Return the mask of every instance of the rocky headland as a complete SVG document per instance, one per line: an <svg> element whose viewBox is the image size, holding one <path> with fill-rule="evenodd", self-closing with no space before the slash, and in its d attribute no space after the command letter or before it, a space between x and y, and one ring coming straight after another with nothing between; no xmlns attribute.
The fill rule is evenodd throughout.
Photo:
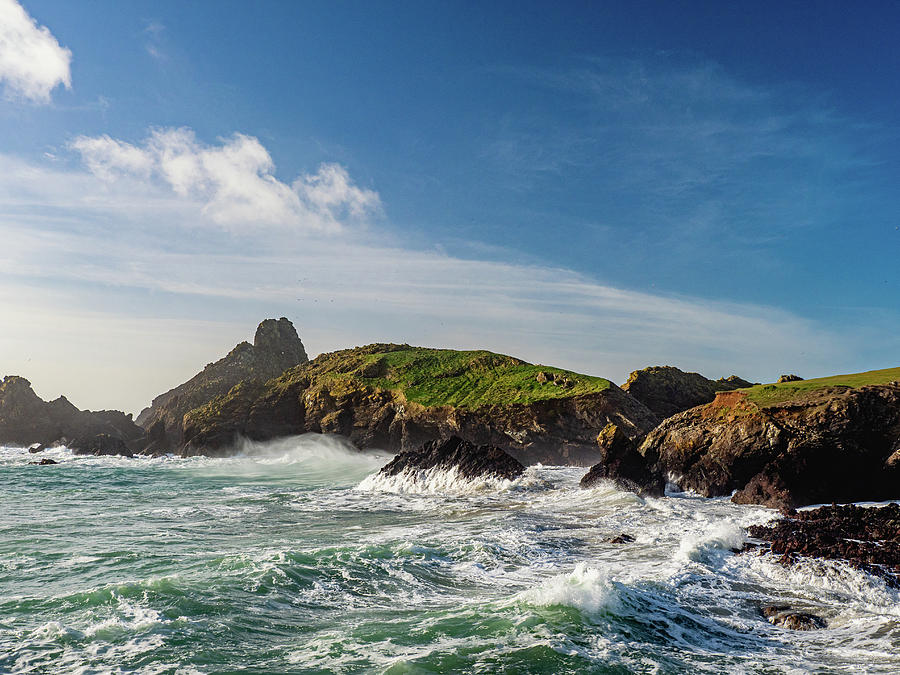
<svg viewBox="0 0 900 675"><path fill-rule="evenodd" d="M144 431L132 421L132 416L116 411L88 411L80 410L63 396L48 402L41 399L33 390L30 382L22 377L10 375L0 381L0 443L24 446L38 445L35 450L47 446L64 444L83 454L131 454L128 445L143 437Z"/></svg>
<svg viewBox="0 0 900 675"><path fill-rule="evenodd" d="M178 450L183 443L182 423L185 414L228 392L234 386L242 382L263 382L281 375L285 370L309 360L304 347L292 323L286 318L263 320L257 328L253 343L241 342L224 357L208 365L199 373L186 382L156 397L150 406L142 411L136 421L148 434L145 450L149 455Z"/></svg>
<svg viewBox="0 0 900 675"><path fill-rule="evenodd" d="M415 449L427 442L456 435L473 444L501 448L526 465L537 462L588 466L600 459L597 431L613 423L628 440L642 437L658 423L657 417L636 399L606 379L528 363L515 358L484 351L462 351L430 349L391 344L377 344L325 354L266 383L243 382L226 394L184 416L184 454L220 454L232 452L237 438L266 439L309 432L341 434L360 448L379 448L398 452Z"/></svg>
<svg viewBox="0 0 900 675"><path fill-rule="evenodd" d="M681 487L708 496L734 495L732 501L784 508L821 503L898 498L900 469L900 368L813 380L795 380L717 394L712 402L667 418L641 441L608 443L602 464L591 471L597 476L614 479L653 492L668 478Z"/></svg>

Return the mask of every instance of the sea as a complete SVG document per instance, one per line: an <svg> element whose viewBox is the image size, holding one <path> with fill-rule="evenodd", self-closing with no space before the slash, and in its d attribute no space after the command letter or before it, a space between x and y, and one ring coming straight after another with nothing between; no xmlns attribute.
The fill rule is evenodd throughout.
<svg viewBox="0 0 900 675"><path fill-rule="evenodd" d="M518 480L463 480L453 472L422 472L385 480L376 473L391 457L381 452L360 452L334 437L307 435L263 444L245 443L235 458L82 457L58 447L36 456L21 448L0 448L0 673L868 673L900 673L900 595L881 581L838 562L806 561L787 569L772 554L734 554L746 540L745 527L777 518L776 511L671 490L667 497L644 499L609 484L580 489L584 468L533 465ZM828 621L826 629L801 633L769 624L759 610L771 602L814 613ZM58 461L50 467L29 464L42 456ZM635 541L611 543L620 534Z"/></svg>

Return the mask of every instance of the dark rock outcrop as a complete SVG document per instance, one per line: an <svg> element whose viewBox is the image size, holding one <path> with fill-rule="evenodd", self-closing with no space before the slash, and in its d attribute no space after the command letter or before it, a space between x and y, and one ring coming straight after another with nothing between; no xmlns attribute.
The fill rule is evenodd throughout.
<svg viewBox="0 0 900 675"><path fill-rule="evenodd" d="M734 502L760 504L778 508L820 503L900 498L900 461L896 460L900 431L900 383L855 387L824 386L818 389L797 390L786 400L753 399L741 391L719 393L712 403L680 413L664 421L645 438L638 449L654 481L671 476L682 489L690 489L709 497L733 494ZM759 395L769 394L766 386Z"/></svg>
<svg viewBox="0 0 900 675"><path fill-rule="evenodd" d="M70 442L68 446L75 455L115 456L132 457L133 453L129 448L128 444L120 438L101 433L89 436L85 436L77 438Z"/></svg>
<svg viewBox="0 0 900 675"><path fill-rule="evenodd" d="M277 319L265 319L257 328L253 344L243 341L223 358L206 366L204 370L186 382L155 398L150 406L141 412L136 421L149 433L144 451L150 454L159 454L179 449L183 441L182 425L184 416L189 411L204 405L218 396L224 395L233 387L243 381L263 382L276 377L292 367L309 361L303 345L292 323L286 318Z"/></svg>
<svg viewBox="0 0 900 675"><path fill-rule="evenodd" d="M48 402L43 401L34 392L29 381L19 376L7 376L0 383L0 443L30 446L37 443L36 453L45 447L71 437L88 437L103 434L124 442L131 442L143 436L143 430L133 423L131 416L118 411L81 411L64 397Z"/></svg>
<svg viewBox="0 0 900 675"><path fill-rule="evenodd" d="M673 366L653 366L631 373L627 381L622 388L640 401L661 418L666 418L683 411L712 401L718 391L727 391L749 386L752 384L734 375L714 381L694 372L685 372Z"/></svg>
<svg viewBox="0 0 900 675"><path fill-rule="evenodd" d="M629 438L616 424L608 424L600 433L597 438L598 447L600 452L600 461L592 467L580 482L581 487L590 488L605 479L611 480L620 488L635 492L642 496L660 496L664 494L665 482L662 476L652 469L638 450L641 437Z"/></svg>
<svg viewBox="0 0 900 675"><path fill-rule="evenodd" d="M792 565L802 557L842 560L854 567L882 578L891 586L900 587L900 505L890 504L882 507L839 506L835 505L799 512L793 512L771 524L748 527L749 536L768 542L769 551L779 555L781 564Z"/></svg>
<svg viewBox="0 0 900 675"><path fill-rule="evenodd" d="M789 607L781 605L766 605L761 608L762 615L768 619L771 624L794 630L815 630L825 628L827 624L824 619L813 614L795 611Z"/></svg>
<svg viewBox="0 0 900 675"><path fill-rule="evenodd" d="M28 464L35 465L42 465L40 466L49 465L56 465L59 463L52 459L44 457L40 461L30 462Z"/></svg>
<svg viewBox="0 0 900 675"><path fill-rule="evenodd" d="M388 464L381 469L380 474L387 476L393 476L406 472L431 469L451 470L456 469L462 477L469 479L481 477L492 477L509 480L513 480L522 474L525 469L523 465L501 449L491 446L477 446L458 437L452 437L448 439L431 441L414 450L407 450L400 453Z"/></svg>
<svg viewBox="0 0 900 675"><path fill-rule="evenodd" d="M799 381L803 381L805 379L795 374L782 374L777 381L777 383L782 383Z"/></svg>
<svg viewBox="0 0 900 675"><path fill-rule="evenodd" d="M645 406L607 380L534 365L504 355L379 344L322 355L267 383L245 382L209 404L184 416L184 454L229 454L238 436L258 440L311 432L341 434L360 448L378 448L397 452L415 449L427 442L456 435L473 444L499 447L526 465L537 462L586 466L598 461L597 431L614 422L628 438L641 438L658 420Z"/></svg>

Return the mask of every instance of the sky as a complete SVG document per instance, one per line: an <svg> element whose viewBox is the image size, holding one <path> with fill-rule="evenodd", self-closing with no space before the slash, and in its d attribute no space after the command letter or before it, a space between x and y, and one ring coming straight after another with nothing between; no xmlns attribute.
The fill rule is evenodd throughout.
<svg viewBox="0 0 900 675"><path fill-rule="evenodd" d="M310 355L379 341L498 351L623 382L631 370L665 363L716 378L732 374L767 383L788 372L808 377L900 366L900 3L682 2L225 2L0 0L0 373L26 376L44 399L64 395L81 408L137 411L251 335L263 317L291 318Z"/></svg>

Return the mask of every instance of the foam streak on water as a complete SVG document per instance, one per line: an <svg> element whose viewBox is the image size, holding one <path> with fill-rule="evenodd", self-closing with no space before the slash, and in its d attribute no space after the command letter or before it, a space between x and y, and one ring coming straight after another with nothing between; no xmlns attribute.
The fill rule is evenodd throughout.
<svg viewBox="0 0 900 675"><path fill-rule="evenodd" d="M807 563L785 570L770 556L731 553L744 542L744 526L774 518L774 511L683 494L644 500L605 484L585 491L577 487L585 469L533 466L517 481L465 481L454 472L420 472L387 480L371 477L390 457L383 453L360 453L334 439L308 436L242 447L243 455L227 459L73 457L64 447L44 453L60 462L57 466L30 466L35 457L22 449L0 448L0 673L13 673L416 672L624 673L631 672L900 672L900 599L896 590L840 563ZM758 613L759 604L779 602L826 617L827 630L799 634L770 625ZM611 544L606 540L623 532L635 537L633 544Z"/></svg>

